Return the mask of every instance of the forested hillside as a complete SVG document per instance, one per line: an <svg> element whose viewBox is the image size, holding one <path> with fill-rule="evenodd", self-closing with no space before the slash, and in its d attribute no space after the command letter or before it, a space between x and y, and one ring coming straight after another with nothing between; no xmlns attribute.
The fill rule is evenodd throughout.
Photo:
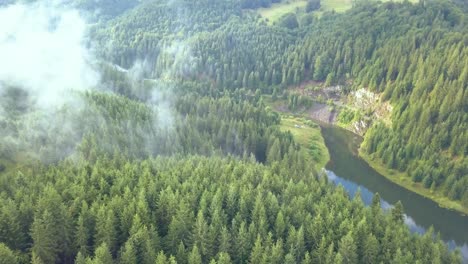
<svg viewBox="0 0 468 264"><path fill-rule="evenodd" d="M189 43L179 43L198 33L205 31L212 31L219 27L232 16L241 15L240 6L234 1L218 1L208 0L186 1L169 1L153 0L144 2L136 7L108 22L104 28L100 26L96 28L96 32L91 33L101 47L110 47L100 49L105 58L125 68L131 67L136 60L148 60L153 64L160 54L166 51L172 55ZM164 66L169 67L173 63L167 62ZM157 69L163 70L158 66Z"/></svg>
<svg viewBox="0 0 468 264"><path fill-rule="evenodd" d="M294 171L278 162L268 167L239 159L189 157L161 158L132 162L122 155L110 159L103 157L92 163L82 160L77 163L70 161L47 168L39 168L11 177L2 175L0 189L2 193L0 211L1 234L0 257L8 263L14 263L15 251L23 252L18 259L27 259L28 248L32 251L32 263L68 263L75 259L76 263L204 263L376 263L380 262L411 263L437 261L441 263L455 263L460 261L440 242L434 242L430 232L423 237L411 235L403 223L401 207L396 207L386 214L381 211L378 195L371 208L365 208L360 198L350 201L343 189L333 189L324 178L319 179L311 173Z"/></svg>
<svg viewBox="0 0 468 264"><path fill-rule="evenodd" d="M299 146L294 143L291 134L280 132L276 126L280 116L265 110L265 106L254 98L250 99L235 95L216 98L194 94L188 94L178 97L171 108L164 109L157 105L149 105L114 94L92 92L81 95L86 102L86 106L78 112L65 108L55 114L56 126L49 127L44 131L40 123L31 121L37 118L37 112L29 113L19 121L13 117L3 119L4 128L1 132L7 136L2 142L1 159L8 159L24 153L35 154L32 158L37 158L46 163L55 162L72 153L75 147L76 140L80 138L79 150L84 153L87 160L95 160L100 154L127 153L128 157L141 158L157 155L168 155L177 153L210 155L221 154L230 154L241 156L253 155L260 162L267 162L271 156L281 157L288 153L293 154L299 151ZM64 129L60 128L65 124L73 125ZM35 132L28 131L27 127L34 128ZM13 138L22 141L20 144ZM181 90L186 89L178 85ZM52 133L55 137L48 137Z"/></svg>
<svg viewBox="0 0 468 264"><path fill-rule="evenodd" d="M129 15L117 19L101 34L114 38L105 32L121 32L125 40L116 42L131 51L110 58L126 67L136 58L144 59L141 54L145 56L156 55L152 76L161 76L169 70L180 78L200 80L208 78L217 89L235 89L244 88L265 93L277 92L307 80L323 81L327 84L348 84L349 89L365 88L381 94L381 100L390 102L393 106L392 126L377 123L367 134L363 150L383 161L387 167L407 172L414 182L422 182L423 186L438 192L453 200L460 200L464 207L468 206L468 163L466 156L468 149L467 120L468 96L466 92L468 81L466 12L447 1L426 1L418 4L389 2L381 4L363 3L344 14L329 14L295 29L288 29L281 26L268 26L253 17L241 14L234 4L229 14L223 6L213 5L208 12L197 12L191 16L177 16L176 23L162 28L172 34L163 34L164 38L173 38L174 34L183 36L190 35L188 40L170 45L162 43L159 39L135 38L130 48L125 44L136 34L131 31L135 27L144 32L152 32L141 29L152 25L144 23L152 13L136 9ZM201 34L193 34L193 28L204 19L208 19L208 26L196 26ZM191 28L176 25L184 21L190 21ZM181 3L183 12L192 5ZM117 25L123 25L130 22L119 31L115 31ZM150 29L161 29L154 23ZM233 17L222 26L227 17Z"/></svg>
<svg viewBox="0 0 468 264"><path fill-rule="evenodd" d="M423 7L406 4L400 5L389 3L377 9L363 7L359 14L361 18L350 24L346 19L347 33L341 34L342 42L333 37L335 52L327 46L320 50L322 40L305 40L310 46L305 52L305 67L311 67L312 79L325 80L330 83L350 76L354 87L364 87L382 94L382 100L389 100L394 107L391 128L379 123L367 133L364 148L368 153L374 153L389 167L408 172L414 182L422 181L425 187L441 191L451 199L461 200L465 207L468 206L467 186L468 164L466 157L468 150L467 120L468 98L466 92L468 85L468 60L466 16L459 10L447 3L428 3ZM351 42L352 36L359 36Z"/></svg>
<svg viewBox="0 0 468 264"><path fill-rule="evenodd" d="M298 47L299 59L311 79L324 81L328 83L352 81L352 87L358 88L363 87L382 94L381 100L389 100L393 106L392 125L388 127L382 123L377 123L366 135L363 150L380 158L388 167L408 172L414 182L423 182L424 187L441 192L452 200L462 200L463 206L468 207L468 161L466 157L468 150L467 120L468 98L467 92L468 82L468 60L466 14L447 2L428 2L420 5L386 3L378 7L362 6L350 11L338 22L339 18L333 20L333 26L336 30L320 33L320 39L312 35L305 38L304 43ZM298 62L292 59L291 66Z"/></svg>
<svg viewBox="0 0 468 264"><path fill-rule="evenodd" d="M57 57L56 49L64 46L32 42L6 27L0 34L0 48L18 47L34 61L36 53L47 56L44 64L33 69L40 72L61 59L66 62L53 69L66 68L58 86L53 74L47 71L39 77L7 72L9 61L0 63L0 263L190 263L462 263L459 251L451 251L432 230L423 235L411 233L405 224L402 203L383 211L379 195L375 195L371 207L365 207L359 195L351 200L342 187L334 187L307 157L308 147L282 128L282 117L265 103L266 98L299 98L291 90L310 80L324 86L343 85L343 93L362 88L375 92L394 107L390 123L376 121L366 134L362 150L395 169L406 172L413 180L468 207L468 116L468 27L463 4L446 1L422 1L418 4L358 1L347 13L296 11L269 25L251 9L268 6L279 1L209 0L183 0L103 1L81 0L77 1L59 1L52 5L27 0L8 10L14 1L0 1L0 14L14 15L30 8L45 18L46 38L61 41L76 38L79 48L69 50L70 56L83 54L87 69L68 67L73 60ZM90 72L99 77L89 82L66 83L75 75L86 78ZM81 24L86 30L83 38L73 30L64 30L61 19L68 28ZM33 25L43 23L23 18L32 26L31 35L40 28ZM301 98L309 105L313 104L310 98ZM82 23L81 16L88 18L88 23ZM23 39L28 45L17 45Z"/></svg>

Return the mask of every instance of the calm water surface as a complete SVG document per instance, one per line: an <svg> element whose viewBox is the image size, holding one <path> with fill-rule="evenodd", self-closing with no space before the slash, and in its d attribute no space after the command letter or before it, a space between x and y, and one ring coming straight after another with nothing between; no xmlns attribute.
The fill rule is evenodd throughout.
<svg viewBox="0 0 468 264"><path fill-rule="evenodd" d="M366 204L370 204L373 194L378 192L382 199L382 206L389 208L400 199L403 204L406 215L405 222L413 232L423 233L432 225L434 228L435 232L440 232L441 236L451 248L460 247L465 263L468 263L468 217L454 211L441 208L434 202L419 195L405 189L393 183L381 175L373 169L363 160L357 155L357 150L363 139L350 132L340 128L331 126L323 126L322 131L325 142L329 150L331 159L326 168L329 179L338 184L340 184L353 196L360 188L362 199Z"/></svg>

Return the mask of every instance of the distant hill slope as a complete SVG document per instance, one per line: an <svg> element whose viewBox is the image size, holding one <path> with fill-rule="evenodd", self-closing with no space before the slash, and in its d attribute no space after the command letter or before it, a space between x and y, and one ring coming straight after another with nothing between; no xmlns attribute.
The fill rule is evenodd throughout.
<svg viewBox="0 0 468 264"><path fill-rule="evenodd" d="M331 83L352 82L351 89L358 89L362 87L382 94L382 100L388 100L394 106L391 128L379 123L368 132L362 149L383 161L388 167L407 172L415 183L421 182L423 186L460 202L463 206L468 207L468 136L467 132L468 118L468 38L467 16L459 7L446 1L428 1L424 4L396 3L370 4L360 5L341 16L324 17L316 26L312 26L306 38L296 46L288 63L293 72L299 71L300 75L306 73L306 78Z"/></svg>
<svg viewBox="0 0 468 264"><path fill-rule="evenodd" d="M379 123L367 133L363 149L381 160L389 167L407 172L414 181L468 207L468 162L466 157L468 150L467 118L468 33L466 12L451 1L423 1L417 4L388 2L383 3L360 1L351 9L343 14L325 13L322 18L299 24L293 29L277 25L268 25L256 17L242 13L238 1L224 1L211 5L209 0L188 3L183 1L160 5L155 2L144 3L130 12L112 21L103 29L99 29L96 36L101 42L112 38L114 47L108 58L129 68L136 59L150 58L154 76L162 76L167 70L175 71L180 78L196 80L202 79L211 81L214 88L235 90L242 88L267 93L278 92L307 80L321 81L330 84L352 83L347 89L365 88L380 94L393 105L392 128ZM166 11L181 14L169 19Z"/></svg>

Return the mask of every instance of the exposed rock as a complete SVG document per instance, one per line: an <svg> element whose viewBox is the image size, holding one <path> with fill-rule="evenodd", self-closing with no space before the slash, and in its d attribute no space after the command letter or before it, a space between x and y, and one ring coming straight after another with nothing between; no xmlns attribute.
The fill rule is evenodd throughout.
<svg viewBox="0 0 468 264"><path fill-rule="evenodd" d="M350 102L354 107L365 110L370 109L374 110L374 109L378 104L379 100L379 96L378 95L363 88L360 89L352 92L351 93L350 98Z"/></svg>
<svg viewBox="0 0 468 264"><path fill-rule="evenodd" d="M372 123L370 119L361 119L352 123L352 132L353 132L359 135L363 136Z"/></svg>
<svg viewBox="0 0 468 264"><path fill-rule="evenodd" d="M319 103L315 103L307 112L310 117L315 120L326 123L335 123L336 121L337 115L336 111L332 110L328 105Z"/></svg>

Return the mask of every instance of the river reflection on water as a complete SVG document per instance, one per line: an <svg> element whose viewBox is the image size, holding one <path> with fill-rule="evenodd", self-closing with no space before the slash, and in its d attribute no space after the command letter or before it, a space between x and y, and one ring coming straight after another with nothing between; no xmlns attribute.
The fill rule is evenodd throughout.
<svg viewBox="0 0 468 264"><path fill-rule="evenodd" d="M362 199L365 204L369 205L375 192L379 193L382 199L381 204L384 209L391 208L393 204L400 200L403 204L405 212L405 222L409 227L412 232L423 233L432 225L436 233L440 232L441 236L452 249L459 247L464 259L464 263L468 263L468 217L447 209L441 208L434 202L419 195L405 189L393 183L375 171L363 160L357 154L357 149L360 144L362 139L351 133L338 127L324 126L322 130L325 141L330 153L330 161L326 167L326 174L331 181L337 184L341 184L352 198L360 189Z"/></svg>
<svg viewBox="0 0 468 264"><path fill-rule="evenodd" d="M344 179L339 177L332 171L326 170L326 174L329 180L333 182L338 185L339 184L343 186L345 190L349 193L350 197L354 197L359 189L361 197L363 201L366 205L370 205L374 194L368 189L349 180ZM407 214L405 214L405 224L410 228L411 232L415 232L420 234L424 234L427 229L417 224L413 218ZM465 242L460 248L465 263L468 263L468 246ZM392 205L383 199L381 199L381 205L384 210L391 209ZM454 240L446 241L446 242L451 249L455 249L458 245Z"/></svg>

